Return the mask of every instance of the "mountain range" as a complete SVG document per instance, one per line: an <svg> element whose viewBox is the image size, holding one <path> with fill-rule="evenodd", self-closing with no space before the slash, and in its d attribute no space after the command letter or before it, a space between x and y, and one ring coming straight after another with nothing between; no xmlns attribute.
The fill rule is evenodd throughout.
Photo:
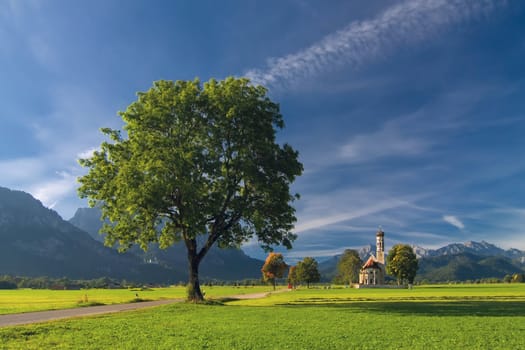
<svg viewBox="0 0 525 350"><path fill-rule="evenodd" d="M525 252L514 248L506 250L485 241L477 242L470 241L463 243L455 243L436 249L427 249L417 246L412 246L419 261L419 266L416 281L425 280L435 282L473 280L491 278L503 278L506 274L525 273ZM329 282L337 275L337 263L341 255L337 255L320 263L319 269L324 280ZM375 253L375 247L371 244L358 249L358 253L362 261L366 261L371 254Z"/></svg>
<svg viewBox="0 0 525 350"><path fill-rule="evenodd" d="M145 264L137 257L131 253L121 254L92 239L89 234L62 219L56 212L45 207L38 201L28 194L20 191L14 191L0 187L0 274L5 274L34 277L38 276L59 277L66 277L80 279L91 279L106 276L120 279L139 280L146 278L150 282L156 282L167 281L172 283L184 279L184 274L178 271L163 267Z"/></svg>
<svg viewBox="0 0 525 350"><path fill-rule="evenodd" d="M201 277L205 279L236 280L252 278L258 279L262 276L260 270L264 262L260 260L252 258L247 255L240 249L234 248L220 249L215 246L213 246L204 258L199 269ZM146 252L135 246L130 249L130 253L140 258L143 263L154 264L174 269L179 269L183 266L185 272L187 264L186 248L181 241L168 248L162 249L156 244L150 244ZM98 208L79 208L69 222L88 233L93 239L102 242L104 241L104 236L98 233L102 226L101 213Z"/></svg>
<svg viewBox="0 0 525 350"><path fill-rule="evenodd" d="M69 221L63 220L55 211L46 208L29 194L0 187L0 274L27 276L67 277L74 279L90 279L106 277L142 282L163 283L175 283L187 280L187 265L185 247L180 243L163 250L153 243L146 252L134 246L127 253L119 253L114 249L103 245L103 236L97 234L101 226L100 211L96 208L80 208ZM438 249L427 249L417 246L413 247L419 259L419 268L416 280L440 281L455 280L472 280L484 278L503 278L506 274L525 273L525 252L517 249L505 250L485 241L479 242L470 241L465 243L454 243ZM225 280L259 279L263 261L249 257L240 249L221 249L213 247L202 262L200 271L202 280L216 279ZM329 281L335 278L338 255L319 263L319 269L324 280ZM359 255L364 262L375 251L375 246L370 244L359 249Z"/></svg>
<svg viewBox="0 0 525 350"><path fill-rule="evenodd" d="M163 251L152 244L147 253L135 247L124 253L119 253L114 249L104 246L97 232L101 225L99 209L80 209L70 222L64 220L54 211L45 207L37 200L27 193L0 187L0 274L27 276L67 277L74 279L90 279L102 277L109 277L134 281L158 283L175 283L187 280L187 265L185 249L180 243ZM260 269L264 262L251 258L238 249L221 249L213 247L201 264L201 279L237 280L251 278L260 278Z"/></svg>
<svg viewBox="0 0 525 350"><path fill-rule="evenodd" d="M477 242L473 241L469 241L464 243L453 243L435 250L427 249L417 246L413 246L414 251L419 258L423 258L447 255L455 255L463 253L468 253L476 255L489 256L500 256L515 260L521 263L525 263L525 251L518 250L513 248L506 250L503 249L485 241Z"/></svg>

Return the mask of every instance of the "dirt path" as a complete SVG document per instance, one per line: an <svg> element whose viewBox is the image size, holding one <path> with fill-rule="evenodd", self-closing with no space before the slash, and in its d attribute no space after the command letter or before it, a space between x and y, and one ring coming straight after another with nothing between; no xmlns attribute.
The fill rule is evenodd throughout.
<svg viewBox="0 0 525 350"><path fill-rule="evenodd" d="M251 299L256 299L263 298L269 295L279 293L291 291L288 289L280 289L274 291L268 292L264 292L248 294L243 294L233 295L226 297L229 299L240 299L244 300Z"/></svg>
<svg viewBox="0 0 525 350"><path fill-rule="evenodd" d="M127 311L169 304L183 301L183 299L167 299L165 300L149 301L145 302L122 304L107 305L58 310L44 311L15 314L0 315L0 327L29 324L76 317L89 316ZM278 293L286 290L279 290L281 291L246 294L233 295L226 298L230 299L252 299L263 298L273 293Z"/></svg>
<svg viewBox="0 0 525 350"><path fill-rule="evenodd" d="M232 295L225 298L230 299L240 299L244 300L249 299L254 299L263 298L272 293L269 292L262 292L260 293L246 294Z"/></svg>
<svg viewBox="0 0 525 350"><path fill-rule="evenodd" d="M0 327L28 324L75 317L88 316L126 311L169 304L183 301L183 299L169 299L165 300L159 300L135 303L107 305L56 310L32 312L15 314L0 315Z"/></svg>

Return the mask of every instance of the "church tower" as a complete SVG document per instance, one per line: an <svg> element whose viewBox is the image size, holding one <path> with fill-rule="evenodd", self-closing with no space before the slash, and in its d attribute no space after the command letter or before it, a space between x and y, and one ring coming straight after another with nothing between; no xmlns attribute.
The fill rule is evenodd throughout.
<svg viewBox="0 0 525 350"><path fill-rule="evenodd" d="M384 233L380 225L376 235L376 252L375 256L372 254L361 268L359 275L359 286L380 286L385 284L385 264L384 241Z"/></svg>
<svg viewBox="0 0 525 350"><path fill-rule="evenodd" d="M379 229L377 233L376 234L376 258L378 262L384 265L385 264L384 253L384 232L380 226Z"/></svg>

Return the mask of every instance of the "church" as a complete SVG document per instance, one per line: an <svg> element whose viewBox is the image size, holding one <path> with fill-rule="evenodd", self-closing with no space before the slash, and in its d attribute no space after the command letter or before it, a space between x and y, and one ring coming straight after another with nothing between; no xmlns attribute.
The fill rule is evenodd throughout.
<svg viewBox="0 0 525 350"><path fill-rule="evenodd" d="M371 255L369 258L361 268L359 276L359 286L377 286L385 284L385 265L384 242L384 232L380 227L376 235L376 252L375 256Z"/></svg>

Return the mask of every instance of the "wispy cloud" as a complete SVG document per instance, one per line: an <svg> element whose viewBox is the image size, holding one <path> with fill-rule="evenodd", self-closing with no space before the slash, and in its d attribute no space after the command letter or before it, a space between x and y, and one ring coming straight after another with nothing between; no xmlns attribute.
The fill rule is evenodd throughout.
<svg viewBox="0 0 525 350"><path fill-rule="evenodd" d="M285 257L292 260L298 260L307 256L314 257L332 257L343 253L345 249L358 249L362 247L337 247L332 249L312 249L294 250L284 253Z"/></svg>
<svg viewBox="0 0 525 350"><path fill-rule="evenodd" d="M272 85L286 85L293 84L305 78L312 77L336 67L347 66L356 68L365 62L384 54L396 46L404 44L421 42L435 33L451 25L482 16L492 11L495 7L503 5L506 1L486 0L411 0L392 6L376 17L369 20L353 22L335 33L329 35L320 41L301 51L283 57L269 59L266 69L257 69L249 70L246 74L255 84Z"/></svg>
<svg viewBox="0 0 525 350"><path fill-rule="evenodd" d="M46 206L52 208L57 205L57 203L65 197L71 194L77 185L75 176L70 173L61 171L57 173L55 178L52 178L46 181L35 183L29 190L32 195Z"/></svg>
<svg viewBox="0 0 525 350"><path fill-rule="evenodd" d="M313 235L327 229L341 230L341 225L345 224L343 231L356 231L348 226L350 221L354 221L360 218L360 222L352 228L364 228L373 225L384 224L384 222L368 222L369 217L379 217L380 213L395 209L406 209L411 212L418 211L417 201L429 195L427 194L398 195L393 191L386 193L381 189L368 188L356 189L351 190L342 188L338 188L337 190L303 197L301 201L302 206L298 211L298 223L295 228L295 232L304 235ZM365 232L370 230L364 229Z"/></svg>
<svg viewBox="0 0 525 350"><path fill-rule="evenodd" d="M444 215L443 218L444 221L456 227L461 230L465 228L465 226L456 216L450 215Z"/></svg>
<svg viewBox="0 0 525 350"><path fill-rule="evenodd" d="M76 182L76 175L80 170L63 163L65 159L58 159L50 155L43 155L42 157L26 158L19 158L0 161L0 186L5 186L9 188L25 191L29 193L39 200L47 207L52 208L69 196L75 192ZM69 168L71 170L63 171L50 171L50 164L57 160L59 167Z"/></svg>
<svg viewBox="0 0 525 350"><path fill-rule="evenodd" d="M335 165L374 162L381 158L394 157L417 157L428 156L431 152L438 151L443 145L447 145L448 139L468 128L482 129L496 126L523 123L523 116L497 118L496 120L473 120L471 113L481 102L495 96L505 96L507 88L503 85L493 86L485 86L477 84L464 86L450 90L434 96L432 100L407 113L396 114L386 111L381 111L383 122L377 126L373 124L366 130L353 131L352 128L344 131L350 134L344 138L328 140L314 148L303 149L303 159L307 173L319 171L324 171L327 167ZM348 119L359 118L359 112L355 113L350 112L343 118Z"/></svg>
<svg viewBox="0 0 525 350"><path fill-rule="evenodd" d="M303 221L295 227L295 232L299 233L315 229L318 229L346 221L348 221L390 209L405 205L408 203L395 199L391 199L389 200L385 200L368 206L353 210L351 210L332 215L308 219Z"/></svg>
<svg viewBox="0 0 525 350"><path fill-rule="evenodd" d="M45 172L46 166L45 162L38 158L20 158L4 160L0 160L0 184L23 183L41 175Z"/></svg>
<svg viewBox="0 0 525 350"><path fill-rule="evenodd" d="M43 203L46 207L54 208L66 217L71 216L80 202L75 190L78 185L75 178L85 171L77 164L77 159L89 157L97 148L92 146L100 143L103 137L97 129L101 126L106 126L114 127L116 121L105 117L114 115L114 109L104 104L100 97L86 90L64 84L54 86L49 92L52 108L48 113L40 115L38 121L34 121L29 124L33 133L33 141L40 146L37 154L30 157L15 158L0 160L0 185L28 192ZM45 123L40 120L45 119Z"/></svg>
<svg viewBox="0 0 525 350"><path fill-rule="evenodd" d="M358 135L353 138L347 143L340 148L340 155L346 162L357 162L367 160L374 160L378 158L389 156L414 156L422 154L430 147L431 143L430 139L425 139L421 137L408 135L400 129L392 128L388 124L380 130L371 133Z"/></svg>

